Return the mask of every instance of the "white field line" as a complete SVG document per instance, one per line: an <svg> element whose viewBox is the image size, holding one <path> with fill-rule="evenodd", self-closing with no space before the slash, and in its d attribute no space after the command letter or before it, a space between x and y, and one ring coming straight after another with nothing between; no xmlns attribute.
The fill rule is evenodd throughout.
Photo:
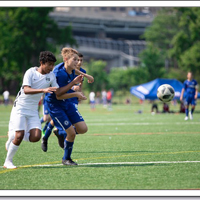
<svg viewBox="0 0 200 200"><path fill-rule="evenodd" d="M144 123L136 123L132 122L134 123L87 123L88 126L102 126L106 125L113 126L119 125L118 126L135 125L140 125L138 126L145 125L166 125L170 124L179 125L186 125L190 124L195 125L200 125L200 122L189 122L191 123L178 122L172 123L174 122L164 123L160 122L156 123L148 123L150 122Z"/></svg>
<svg viewBox="0 0 200 200"><path fill-rule="evenodd" d="M150 162L117 162L101 163L86 163L78 164L78 166L85 166L102 165L140 165L144 164L142 165L149 164L175 164L192 163L200 163L200 161L154 161ZM30 167L46 167L59 166L63 164L43 164L45 165L39 164L41 165L30 165ZM17 166L22 168L24 167L22 166ZM0 166L0 168L3 168L3 166Z"/></svg>

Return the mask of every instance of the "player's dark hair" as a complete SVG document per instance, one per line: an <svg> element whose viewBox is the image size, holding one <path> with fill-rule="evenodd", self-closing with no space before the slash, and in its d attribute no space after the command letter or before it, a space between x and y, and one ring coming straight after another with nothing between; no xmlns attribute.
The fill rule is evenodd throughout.
<svg viewBox="0 0 200 200"><path fill-rule="evenodd" d="M77 53L78 57L83 57L83 54L79 53L78 54Z"/></svg>
<svg viewBox="0 0 200 200"><path fill-rule="evenodd" d="M44 64L48 62L56 62L57 61L56 58L52 52L48 51L42 51L41 53L40 51L39 61L43 63Z"/></svg>

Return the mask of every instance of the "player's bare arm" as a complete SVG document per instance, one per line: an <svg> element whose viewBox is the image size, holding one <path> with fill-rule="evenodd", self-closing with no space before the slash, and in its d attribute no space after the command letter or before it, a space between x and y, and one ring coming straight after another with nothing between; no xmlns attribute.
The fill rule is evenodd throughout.
<svg viewBox="0 0 200 200"><path fill-rule="evenodd" d="M29 86L25 86L23 87L24 89L24 93L26 94L30 94L45 93L51 93L56 91L57 89L57 87L52 87L41 89L36 89L32 88Z"/></svg>
<svg viewBox="0 0 200 200"><path fill-rule="evenodd" d="M88 80L88 83L93 83L94 81L94 80L93 76L87 74L80 71L81 70L75 69L75 71L79 74L84 75L84 78L85 76Z"/></svg>
<svg viewBox="0 0 200 200"><path fill-rule="evenodd" d="M60 96L56 96L57 99L60 100L67 99L71 98L76 97L80 100L85 100L88 98L84 96L83 93L79 92L72 92L74 93L70 93L64 94Z"/></svg>
<svg viewBox="0 0 200 200"><path fill-rule="evenodd" d="M182 101L183 97L183 96L185 89L183 88L181 92L180 101Z"/></svg>

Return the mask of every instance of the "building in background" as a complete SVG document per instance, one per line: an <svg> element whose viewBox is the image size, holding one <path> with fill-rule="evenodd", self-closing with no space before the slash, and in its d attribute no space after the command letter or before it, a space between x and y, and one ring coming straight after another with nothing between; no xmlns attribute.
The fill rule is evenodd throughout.
<svg viewBox="0 0 200 200"><path fill-rule="evenodd" d="M50 17L51 17L57 22L60 27L72 26L73 35L77 42L78 46L77 50L84 54L84 60L88 61L91 59L99 59L107 61L107 68L108 70L113 67L121 67L128 66L132 67L137 66L139 62L138 55L145 48L146 44L144 40L140 37L144 32L147 27L150 26L157 12L161 8L157 7L56 7L53 12L50 13Z"/></svg>

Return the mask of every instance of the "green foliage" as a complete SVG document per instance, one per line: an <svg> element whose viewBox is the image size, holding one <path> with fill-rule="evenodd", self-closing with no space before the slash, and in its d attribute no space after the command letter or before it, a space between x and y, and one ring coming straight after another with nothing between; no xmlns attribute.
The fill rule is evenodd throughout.
<svg viewBox="0 0 200 200"><path fill-rule="evenodd" d="M112 68L112 69L108 77L109 77L109 84L110 88L112 88L116 91L120 90L125 91L129 90L131 86L136 85L143 83L147 81L147 73L146 69L142 68Z"/></svg>
<svg viewBox="0 0 200 200"><path fill-rule="evenodd" d="M18 77L23 77L24 72L29 68L35 66L39 64L38 58L40 52L45 50L49 50L54 52L56 50L56 46L64 42L71 44L69 45L75 44L75 40L72 38L71 27L68 27L62 30L58 29L57 24L48 16L49 12L54 9L50 7L43 8L45 7L21 7L17 8L11 7L9 8L0 8L0 39L0 66L1 64L0 73L0 82L7 84L9 83L6 81L16 80L16 86L15 90L18 90L19 86L19 82L21 85L21 80L18 79ZM10 90L13 88L9 88Z"/></svg>
<svg viewBox="0 0 200 200"><path fill-rule="evenodd" d="M146 79L149 81L159 77L159 78L163 77L164 73L165 73L164 64L164 57L162 53L158 48L151 44L148 44L147 47L140 55L141 64L140 64L143 69L147 71L147 74Z"/></svg>
<svg viewBox="0 0 200 200"><path fill-rule="evenodd" d="M152 44L156 48L160 49L160 55L163 62L168 61L168 63L165 67L167 68L167 73L170 73L171 68L175 68L185 72L185 73L190 70L195 74L198 81L200 81L199 74L200 76L200 58L199 54L200 36L199 32L200 28L200 8L196 7L176 7L174 8L163 8L159 14L155 18L151 26L147 28L143 36L146 40L148 44ZM141 62L151 62L153 58L149 57L146 57L146 61L144 57L141 57ZM181 78L179 75L173 78ZM147 45L147 49L149 48ZM167 76L168 74L164 75Z"/></svg>
<svg viewBox="0 0 200 200"><path fill-rule="evenodd" d="M107 74L105 70L106 64L104 61L99 60L95 61L91 60L90 62L86 63L84 68L86 69L87 73L88 74L93 76L94 78L94 83L90 84L88 84L86 80L84 81L83 85L84 89L91 91L96 91L94 92L100 91L104 89L107 89L108 85L108 79Z"/></svg>

